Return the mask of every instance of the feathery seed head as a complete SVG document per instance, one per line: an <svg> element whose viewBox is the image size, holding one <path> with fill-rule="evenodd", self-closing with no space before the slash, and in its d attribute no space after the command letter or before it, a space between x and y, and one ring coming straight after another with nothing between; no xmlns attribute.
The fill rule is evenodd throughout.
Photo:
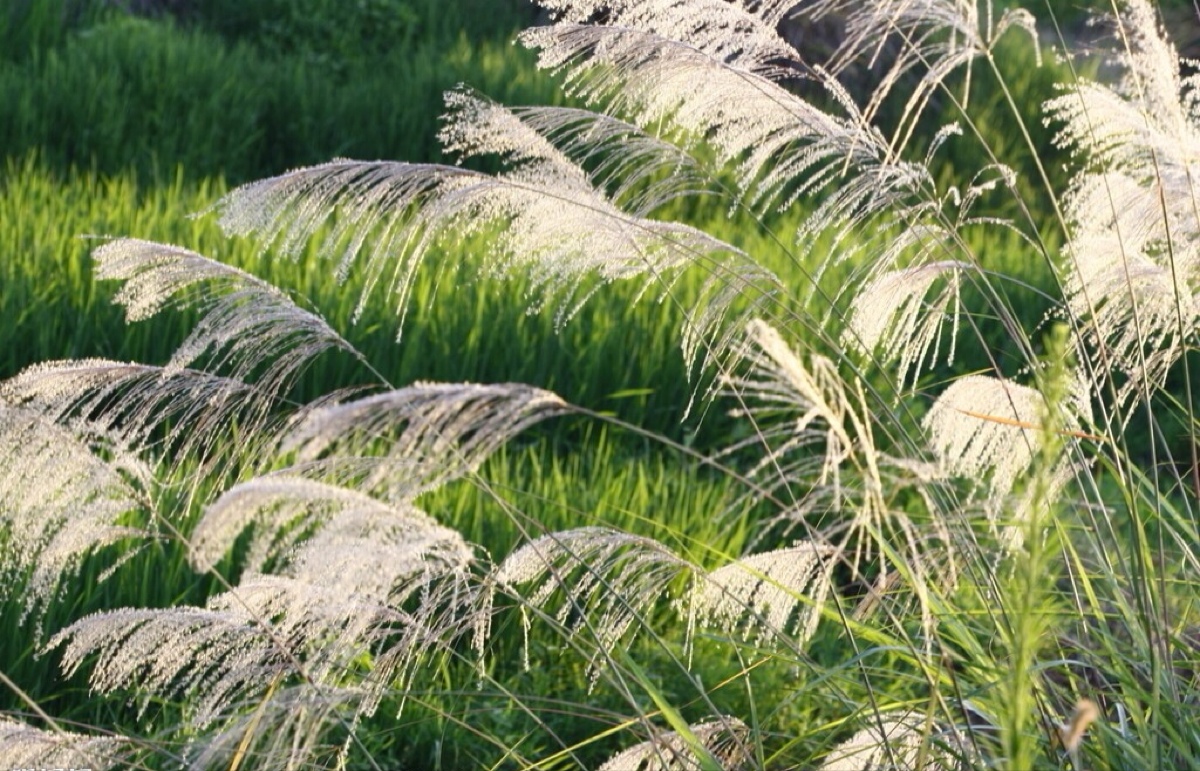
<svg viewBox="0 0 1200 771"><path fill-rule="evenodd" d="M750 730L746 724L734 717L724 716L718 719L688 726L687 736L674 732L664 732L652 739L629 748L611 757L597 771L699 771L714 760L723 771L737 771L747 766L751 759L749 744Z"/></svg>

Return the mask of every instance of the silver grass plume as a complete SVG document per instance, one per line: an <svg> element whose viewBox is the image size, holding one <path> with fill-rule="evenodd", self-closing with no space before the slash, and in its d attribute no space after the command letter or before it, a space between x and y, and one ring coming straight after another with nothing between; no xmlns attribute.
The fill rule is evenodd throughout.
<svg viewBox="0 0 1200 771"><path fill-rule="evenodd" d="M246 705L217 730L193 739L185 749L188 771L208 771L215 768L229 768L237 757L244 768L290 770L297 769L333 769L345 767L346 743L333 741L334 732L345 726L363 694L351 689L322 688L320 692L305 686L273 688L259 701Z"/></svg>
<svg viewBox="0 0 1200 771"><path fill-rule="evenodd" d="M985 195L1003 187L1015 191L1016 175L1011 168L995 162L982 168L963 189L954 185L922 202L916 200L899 219L871 224L877 235L868 235L865 241L879 240L871 249L850 247L847 255L868 254L865 264L854 266L838 296L849 295L850 310L840 340L843 347L864 354L874 366L894 364L897 396L908 385L915 388L922 371L934 368L945 344L946 364L953 364L961 307L960 288L964 277L978 276L980 260L968 250L962 234L970 226L1002 227L1022 235L1009 221L976 212L976 206ZM958 125L950 124L941 128L931 142L922 165L930 166L937 151L948 138L962 133ZM846 263L847 254L834 259ZM947 316L951 327L946 333Z"/></svg>
<svg viewBox="0 0 1200 771"><path fill-rule="evenodd" d="M414 596L421 593L432 594L429 583L450 578L465 587L470 577L470 568L475 562L475 552L458 531L440 525L428 515L410 505L395 505L373 509L364 506L352 507L340 511L293 550L278 572L346 594L384 598L391 606L402 607Z"/></svg>
<svg viewBox="0 0 1200 771"><path fill-rule="evenodd" d="M681 41L720 61L729 63L771 79L783 79L795 77L804 71L800 55L778 32L777 27L791 9L779 1L757 4L723 2L719 0L652 0L644 1L622 0L538 0L540 5L555 13L558 23L575 24L587 23L603 12L606 26L644 30L668 39Z"/></svg>
<svg viewBox="0 0 1200 771"><path fill-rule="evenodd" d="M502 561L492 575L498 589L521 599L524 618L528 608L545 615L576 640L585 639L595 648L589 659L589 673L593 687L608 665L610 652L640 625L648 622L654 609L682 576L694 573L694 565L674 554L658 541L600 527L588 527L546 534L518 548Z"/></svg>
<svg viewBox="0 0 1200 771"><path fill-rule="evenodd" d="M125 740L119 737L92 736L70 732L39 729L0 714L0 757L12 768L70 768L102 770L124 768L134 748Z"/></svg>
<svg viewBox="0 0 1200 771"><path fill-rule="evenodd" d="M952 728L941 728L919 714L882 713L865 716L866 726L832 750L818 771L962 771L980 766L981 760L974 751L971 741L961 732Z"/></svg>
<svg viewBox="0 0 1200 771"><path fill-rule="evenodd" d="M750 728L736 718L725 716L718 719L688 726L686 736L674 731L664 732L652 739L629 748L611 757L599 767L598 771L700 771L714 762L722 771L734 771L750 767L752 756L748 743L750 736Z"/></svg>
<svg viewBox="0 0 1200 771"><path fill-rule="evenodd" d="M803 542L794 546L746 556L709 573L701 580L695 582L689 605L698 626L706 628L717 627L741 632L772 644L785 635L791 635L790 646L803 647L816 631L823 607L828 600L832 589L832 573L838 563L839 551L832 547Z"/></svg>
<svg viewBox="0 0 1200 771"><path fill-rule="evenodd" d="M716 152L718 165L734 168L737 187L752 207L787 209L800 196L821 192L825 197L800 231L802 237L830 229L845 239L846 225L872 216L893 217L897 222L914 221L927 213L936 187L924 164L898 161L888 143L836 80L818 67L810 73L826 89L843 116L818 109L774 81L795 74L795 68L775 65L781 58L796 60L799 56L772 29L779 20L780 3L756 4L755 11L765 14L761 22L732 3L705 4L699 15L675 2L617 4L619 11L608 25L578 23L590 16L597 3L567 1L555 4L571 9L558 24L526 31L520 39L539 53L541 67L565 72L568 84L576 93L630 119L638 126L675 129L674 141L708 143Z"/></svg>
<svg viewBox="0 0 1200 771"><path fill-rule="evenodd" d="M554 393L521 384L490 385L419 383L407 387L313 410L285 433L280 447L284 453L294 452L299 463L335 456L384 455L391 463L378 465L360 481L363 489L375 490L379 496L399 501L473 471L495 450L522 431L543 420L567 412L570 406ZM403 474L398 480L392 476L397 469Z"/></svg>
<svg viewBox="0 0 1200 771"><path fill-rule="evenodd" d="M795 235L798 242L817 242L823 235L833 255L820 266L816 278L832 264L864 265L857 283L871 283L887 272L946 262L946 250L961 251L958 229L972 221L969 211L981 192L999 183L1011 183L1011 172L997 167L995 178L974 183L969 191L941 191L928 170L929 156L921 162L901 160L840 84L819 67L813 74L830 95L840 114L819 109L771 79L771 72L761 72L753 56L723 52L704 42L737 27L736 19L703 16L697 30L686 31L693 22L668 23L654 15L674 4L661 3L644 12L655 18L643 18L640 4L631 16L637 24L573 24L570 16L555 25L526 31L521 40L539 51L540 66L565 73L568 86L578 95L686 147L701 142L714 150L716 165L731 168L742 202L753 210L788 209L802 196L817 199ZM708 345L721 352L702 363L728 362L722 369L729 370L737 356L726 355L735 330L750 317L746 314L729 324L699 324ZM929 150L931 156L954 131L952 127L939 133ZM588 14L592 4L581 2L579 17ZM721 4L735 17L740 13L733 4ZM863 238L864 224L870 222L869 236ZM920 323L921 332L938 323ZM768 47L766 59L780 54ZM685 340L685 349L698 346Z"/></svg>
<svg viewBox="0 0 1200 771"><path fill-rule="evenodd" d="M341 253L337 274L345 278L360 259L365 263L366 285L358 309L360 314L374 288L382 283L395 295L398 312L403 318L416 269L435 246L449 239L460 243L482 233L492 237L485 261L495 271L528 275L542 290L541 306L556 298L559 322L565 321L589 296L594 278L603 281L641 277L650 284L664 284L664 277L707 255L738 250L693 228L627 214L593 186L583 171L544 139L509 113L511 134L499 138L498 150L518 161L511 170L496 177L456 167L399 163L340 161L295 171L237 189L218 203L221 224L229 234L254 234L289 256L337 216L320 250L326 257ZM487 137L458 137L456 143L481 142Z"/></svg>
<svg viewBox="0 0 1200 771"><path fill-rule="evenodd" d="M126 609L90 615L56 634L47 647L63 647L64 672L73 673L92 653L101 655L89 676L93 689L105 692L135 686L144 694L190 696L196 706L193 724L203 729L245 699L261 693L276 678L299 677L315 688L345 686L352 660L366 652L384 653L392 672L435 649L433 642L468 635L480 643L476 621L486 621L487 596L482 617L473 612L480 597L469 574L475 553L456 533L440 527L414 511L406 523L400 512L351 512L334 519L315 535L297 547L279 576L248 572L237 586L210 599L206 608Z"/></svg>
<svg viewBox="0 0 1200 771"><path fill-rule="evenodd" d="M561 23L524 32L520 40L539 51L540 66L565 73L569 87L582 98L597 101L641 127L665 125L679 132L681 141L703 141L717 151L716 164L734 168L736 185L752 206L787 208L798 196L821 190L832 191L870 175L874 180L838 195L842 205L826 207L825 214L865 207L880 213L932 180L917 165L895 165L883 170L888 151L885 138L863 122L853 101L833 81L823 81L847 117L838 117L822 111L737 60L724 61L696 47L649 30L630 27Z"/></svg>
<svg viewBox="0 0 1200 771"><path fill-rule="evenodd" d="M57 425L37 412L0 403L0 534L6 558L0 568L0 596L7 599L19 591L24 617L58 596L64 575L76 569L85 556L102 547L130 538L141 539L148 535L131 517L149 504L144 485L150 471L134 459L88 443L69 428Z"/></svg>
<svg viewBox="0 0 1200 771"><path fill-rule="evenodd" d="M257 525L252 541L255 562L279 572L273 576L249 571L238 586L211 599L206 608L113 611L84 618L56 635L49 647L62 646L65 671L72 672L95 653L103 660L90 674L96 691L135 687L144 695L184 696L195 706L189 722L197 731L224 730L246 704L261 699L273 684L308 686L322 700L328 689L356 689L356 715L371 713L386 690L404 686L417 665L435 655L451 655L456 641L464 639L481 655L490 620L491 592L474 574L475 552L461 537L400 500L387 503L304 476L312 464L291 478L282 473L236 485L209 508L197 529L192 561L211 567L251 523ZM291 437L299 454L368 449L382 439L376 428L392 436L386 447L404 462L367 466L374 471L402 466L430 483L470 468L517 431L566 407L555 395L523 386L434 386L414 387L382 395L382 400L318 407L306 412ZM354 674L353 662L369 652L375 659L369 678Z"/></svg>
<svg viewBox="0 0 1200 771"><path fill-rule="evenodd" d="M250 575L231 591L212 597L205 608L122 609L89 615L51 637L47 649L62 647L63 670L69 677L94 658L88 681L95 692L108 693L128 689L138 692L143 711L154 698L180 698L189 704L188 726L201 732L235 718L247 704L262 700L275 683L307 685L319 697L326 688L341 688L353 680L353 659L371 651L386 625L400 618L375 598L337 594L320 586L280 576Z"/></svg>
<svg viewBox="0 0 1200 771"><path fill-rule="evenodd" d="M887 70L874 92L865 114L869 120L908 73L919 69L920 77L908 87L910 92L897 127L894 146L898 148L906 144L930 98L952 72L962 68L967 73L961 100L965 105L969 98L971 64L977 57L990 55L998 40L1010 29L1022 30L1031 38L1037 53L1038 39L1035 17L1024 8L1008 8L997 20L993 14L993 4L988 2L981 16L977 0L813 0L801 1L795 11L796 15L815 19L838 14L845 22L845 37L829 66L834 73L840 73L856 62L864 60L872 67L888 56ZM888 40L898 40L898 45L889 47Z"/></svg>
<svg viewBox="0 0 1200 771"><path fill-rule="evenodd" d="M791 419L785 424L774 421L760 421L763 430L771 434L778 432L780 440L756 465L759 470L775 470L780 459L793 450L814 444L823 457L814 480L816 486L830 486L839 491L842 465L851 455L857 442L848 412L849 396L834 361L815 353L807 363L794 353L777 329L761 320L754 320L747 327L743 338L745 374L725 376L724 383L729 395L748 405L755 405L760 414L767 410L788 412ZM792 480L790 476L780 476L778 484L789 484Z"/></svg>
<svg viewBox="0 0 1200 771"><path fill-rule="evenodd" d="M605 114L561 108L507 108L469 93L457 91L445 94L449 110L440 138L445 148L463 160L480 155L498 155L509 167L506 177L539 179L544 175L605 192L609 201L639 216L647 215L673 199L715 191L716 185L689 152L672 143L652 136L637 126ZM692 365L691 372L702 371L722 362L731 352L730 331L737 328L755 309L783 291L783 285L773 273L736 248L715 240L702 249L704 236L695 245L678 237L679 261L674 264L651 261L620 278L643 277L643 292L678 303L671 290L682 269L697 264L707 275L698 294L686 311L681 347L685 361ZM606 279L613 277L598 263L590 271ZM692 229L673 223L661 223L661 227L678 228L684 235ZM665 238L677 238L664 230Z"/></svg>
<svg viewBox="0 0 1200 771"><path fill-rule="evenodd" d="M88 615L55 634L46 649L63 647L62 668L67 677L73 675L87 660L96 657L88 679L93 692L108 693L127 688L136 690L143 697L142 711L153 697L188 696L192 711L188 723L201 730L235 705L262 692L277 677L286 677L291 671L289 651L273 643L258 622L243 608L226 609L227 599L219 595L212 600L213 608L121 609Z"/></svg>
<svg viewBox="0 0 1200 771"><path fill-rule="evenodd" d="M386 503L397 504L411 502L419 495L432 489L429 476L431 463L418 453L409 458L401 457L390 457L386 454L374 455L328 452L315 459L299 461L292 457L279 457L278 446L270 448L274 470L260 476L268 486L272 484L269 480L285 478L309 481L345 490L352 490L366 497ZM360 449L371 452L381 452L386 445L382 442L373 447L365 443ZM292 421L291 426L299 425L304 418L298 417ZM321 406L339 403L336 398ZM282 435L286 437L288 429L284 428Z"/></svg>
<svg viewBox="0 0 1200 771"><path fill-rule="evenodd" d="M845 345L870 353L879 350L882 360L897 360L897 380L900 387L911 376L914 384L924 362L933 365L938 356L946 315L952 301L956 307L950 311L956 327L959 298L959 272L972 267L964 262L947 260L927 263L879 274L870 283L855 293L847 328L842 338ZM949 334L949 359L953 359L953 350L956 334L953 329ZM939 282L943 283L932 299L926 299L930 291Z"/></svg>
<svg viewBox="0 0 1200 771"><path fill-rule="evenodd" d="M1048 120L1059 124L1057 143L1082 157L1087 164L1063 200L1071 236L1065 250L1065 290L1068 312L1081 323L1083 343L1103 365L1100 369L1116 383L1118 413L1135 402L1163 383L1169 369L1191 342L1199 315L1195 299L1200 280L1200 218L1197 214L1196 178L1200 171L1200 76L1181 78L1179 56L1160 29L1154 7L1143 0L1120 2L1119 24L1126 47L1115 57L1124 75L1115 85L1081 81L1044 106Z"/></svg>
<svg viewBox="0 0 1200 771"><path fill-rule="evenodd" d="M183 468L190 459L199 462L202 470L223 469L237 459L257 462L275 437L267 428L279 403L274 396L239 380L179 367L162 367L97 359L39 363L0 384L0 399L43 414L50 420L106 439L122 452L148 459L163 459L173 469ZM238 426L239 442L228 442L230 426Z"/></svg>
<svg viewBox="0 0 1200 771"><path fill-rule="evenodd" d="M987 517L1008 548L1021 546L1026 519L1034 502L1018 485L1033 466L1040 450L1048 409L1058 409L1061 413L1058 422L1062 432L1078 434L1088 418L1088 389L1081 386L1067 390L1073 396L1065 404L1048 406L1042 393L1031 387L986 376L973 375L958 379L939 396L923 420L930 447L948 473L976 483L976 492L985 498ZM1074 473L1069 452L1064 454L1048 472L1049 497L1053 498Z"/></svg>
<svg viewBox="0 0 1200 771"><path fill-rule="evenodd" d="M257 277L181 247L134 239L117 239L93 251L98 279L117 279L126 282L113 300L125 307L128 322L149 319L167 307L198 310L202 316L173 355L166 369L193 368L254 384L266 394L283 395L305 365L326 350L340 349L365 362L361 354L316 314L298 307L284 292Z"/></svg>
<svg viewBox="0 0 1200 771"><path fill-rule="evenodd" d="M746 407L735 412L753 419L757 434L741 443L763 454L750 473L762 486L763 493L782 500L785 506L778 519L801 528L812 549L837 546L837 557L856 572L868 558L889 553L905 557L904 570L918 583L956 580L950 533L935 515L929 525L919 525L902 506L892 504L892 496L913 490L927 503L933 502L926 491L944 475L920 458L893 457L877 448L875 420L861 382L844 379L833 361L816 353L802 360L774 327L758 319L748 326L743 342L746 371L724 379L725 390ZM926 621L932 623L929 607L922 607ZM943 568L933 571L934 560L941 561Z"/></svg>
<svg viewBox="0 0 1200 771"><path fill-rule="evenodd" d="M717 193L717 188L701 163L683 148L652 135L637 126L612 116L584 109L553 106L504 107L461 88L444 94L448 110L444 118L445 124L438 137L446 151L461 161L480 155L494 155L517 165L560 152L571 164L563 169L570 174L584 173L592 186L603 192L619 209L642 218L681 198Z"/></svg>
<svg viewBox="0 0 1200 771"><path fill-rule="evenodd" d="M238 586L211 599L205 609L123 610L89 616L57 634L49 647L64 646L64 669L72 673L89 654L99 653L104 660L91 673L93 689L106 691L135 686L144 694L187 696L197 707L191 723L200 730L236 717L243 703L298 678L317 700L328 698L327 690L353 689L356 714L370 714L386 689L402 686L419 662L448 651L455 641L465 638L480 657L490 624L491 593L474 573L475 551L457 532L443 527L410 505L387 505L355 492L308 480L278 475L248 481L229 490L207 510L194 536L192 560L202 568L212 567L251 522L257 524L251 543L251 564ZM376 656L370 676L355 675L353 662L366 653ZM255 572L268 560L276 575Z"/></svg>
<svg viewBox="0 0 1200 771"><path fill-rule="evenodd" d="M452 166L340 161L294 172L237 189L216 205L222 226L230 233L254 234L286 255L295 255L306 242L324 231L320 254L340 257L336 273L344 280L360 262L366 277L358 314L380 284L394 294L402 322L415 273L430 252L446 242L464 243L481 234L490 240L482 265L492 272L528 276L541 293L531 304L535 310L553 304L558 324L564 323L605 281L639 280L645 292L671 299L675 279L692 264L704 265L709 277L692 309L683 340L685 359L702 370L722 357L719 331L743 316L747 297L751 307L780 290L778 278L737 249L690 226L645 218L651 210L704 184L694 162L683 152L626 123L602 116L584 120L581 112L539 107L513 111L463 91L447 93L448 113L440 136L448 151L463 159L483 154L500 156L510 168L495 177ZM630 161L647 162L636 170Z"/></svg>
<svg viewBox="0 0 1200 771"><path fill-rule="evenodd" d="M197 571L212 570L248 528L251 532L244 563L249 570L263 570L270 564L285 564L295 556L297 548L327 526L342 527L349 522L359 522L365 536L370 525L390 533L409 533L423 541L430 539L434 542L461 540L456 532L442 527L426 514L408 504L383 502L354 489L297 476L287 469L239 483L223 493L206 508L189 538L190 560Z"/></svg>
<svg viewBox="0 0 1200 771"><path fill-rule="evenodd" d="M206 510L192 537L192 560L199 568L209 567L232 546L247 525L254 522L246 569L259 570L269 562L274 572L317 588L334 603L360 603L353 620L343 624L338 634L349 631L344 647L353 650L357 640L378 640L378 656L371 679L377 689L372 696L402 680L420 660L445 649L454 640L465 637L480 658L490 629L491 595L474 571L477 561L474 548L456 531L442 526L409 503L385 504L359 492L309 480L278 474L241 483L228 491ZM283 615L296 617L304 612L298 607ZM361 708L374 709L375 700L366 700Z"/></svg>

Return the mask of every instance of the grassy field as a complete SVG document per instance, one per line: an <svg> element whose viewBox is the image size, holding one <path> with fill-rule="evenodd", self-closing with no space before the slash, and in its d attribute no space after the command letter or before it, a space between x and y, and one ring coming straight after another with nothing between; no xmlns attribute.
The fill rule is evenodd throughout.
<svg viewBox="0 0 1200 771"><path fill-rule="evenodd" d="M256 272L311 304L346 334L394 384L423 380L534 383L652 431L690 437L700 423L679 424L691 390L677 346L682 314L669 304L631 303L635 288L611 287L560 330L548 314L526 314L522 287L473 269L469 244L423 274L404 329L385 300L351 325L358 287L329 281L330 266L311 253L297 264L264 258L252 242L226 240L210 216L191 219L239 182L336 157L438 159L436 133L444 90L462 82L508 103L554 103L560 92L510 40L529 14L515 7L496 24L494 3L485 15L461 2L451 10L395 3L413 28L401 46L371 47L351 28L340 42L321 34L332 22L295 12L296 30L283 29L290 15L264 5L249 16L238 2L181 20L134 18L106 11L61 16L44 0L0 13L8 58L0 61L1 133L6 155L0 190L0 304L7 320L0 337L0 378L40 361L86 357L164 363L196 320L185 312L129 326L111 301L117 286L93 280L90 253L104 236L127 235L179 244ZM572 419L511 447L485 468L486 487L464 483L432 495L422 504L450 526L503 555L526 533L587 524L620 527L662 538L707 561L741 552L751 518L730 481L623 429ZM425 710L413 704L400 742L385 720L373 731L381 743L370 750L384 767L403 761L429 767L473 767L490 749L473 732L488 733L536 755L519 737L531 729L529 721L506 717L466 732L443 717L449 713L496 715L487 689L458 695L434 688ZM103 582L97 580L112 554L98 556L82 569L74 602L55 607L40 625L49 631L102 608L202 603L220 584L185 567L181 546L166 542L142 551ZM60 680L56 656L35 656L38 645L31 623L16 627L21 604L12 596L4 606L4 673L66 725L144 724L144 718L89 697L80 679ZM301 387L309 396L361 382L371 374L335 361L316 364ZM0 706L23 714L30 705L5 688ZM167 726L179 714L163 704L153 722ZM583 738L595 728L571 719L563 726ZM586 677L576 666L576 699L586 699ZM714 436L724 418L714 414L703 424ZM598 721L616 712L596 703ZM336 17L338 6L314 9ZM679 285L684 299L695 286Z"/></svg>
<svg viewBox="0 0 1200 771"><path fill-rule="evenodd" d="M80 0L19 0L0 14L0 261L0 381L38 362L93 357L164 365L197 322L196 313L175 312L128 325L113 300L120 285L94 279L91 252L109 236L129 236L183 246L268 280L341 333L371 365L332 355L317 359L288 395L299 402L382 378L395 387L419 381L532 384L583 409L524 432L467 479L424 494L418 504L496 561L540 534L603 526L653 541L694 566L714 570L749 551L787 545L804 533L766 524L785 505L748 495L744 477L759 459L748 453L702 459L735 440L753 439L759 426L731 415L732 401L692 400L712 384L711 373L695 374L679 353L685 311L703 300L704 270L685 271L662 300L635 282L606 284L568 320L526 310L537 301L532 281L501 277L484 267L488 240L482 235L434 248L417 277L407 309L379 290L355 319L364 276L334 281L334 265L312 244L294 261L263 252L252 240L225 237L209 208L238 184L333 158L443 160L437 137L444 91L461 83L505 105L567 103L558 83L511 39L536 13L515 0L220 1L174 4L174 14L133 15ZM1187 373L1175 369L1148 411L1128 417L1120 431L1131 470L1099 468L1094 499L1046 507L1044 547L1006 555L1002 571L991 562L996 522L972 532L965 587L919 600L942 613L938 651L924 650L909 616L872 626L851 610L880 575L838 572L839 597L812 639L779 655L758 639L731 646L734 633L693 635L693 619L660 607L638 622L657 631L603 651L604 639L578 640L584 609L503 616L482 664L464 642L436 651L422 681L393 692L357 732L368 745L351 749L350 768L595 768L650 721L677 730L723 713L769 728L757 741L754 767L789 767L828 755L883 698L934 720L937 700L978 706L984 745L1002 735L1010 761L1059 730L1046 718L1066 697L1128 689L1135 721L1164 736L1153 752L1117 728L1107 730L1095 758L1198 758L1197 741L1177 719L1191 703L1187 645L1146 671L1117 631L1082 641L1086 601L1117 596L1100 616L1137 625L1171 605L1170 640L1191 639L1194 589L1165 561L1189 550L1190 493L1157 478L1183 468L1195 434L1194 421L1156 418L1191 400ZM1017 193L980 193L1020 227L965 226L956 232L987 280L965 285L961 305L1014 312L969 311L955 362L932 366L904 406L893 378L863 369L859 397L881 410L880 431L913 432L940 389L968 372L1029 372L1040 358L1066 362L1049 313L1061 293L1052 263L1065 238L1049 192L1068 189L1070 153L1053 146L1038 107L1069 74L1061 63L1034 68L1028 42L1005 39L997 50L1004 78L980 68L973 83L965 139L950 141L929 164L949 203L970 195L963 171L987 164L982 145L1014 165ZM161 743L162 757L185 750L191 704L141 695L105 699L89 691L85 672L60 675L61 649L39 655L47 636L89 614L113 608L201 605L242 575L241 547L208 574L188 567L186 547L166 531L110 570L129 543L111 545L85 560L70 590L38 619L23 619L23 597L13 592L0 605L0 713L37 720L42 709L67 728L127 731ZM792 242L811 205L754 216L715 196L673 204L655 215L680 219L747 252L791 287L810 287L773 307L777 320L814 335L813 350L837 346L820 335L845 326L860 266L836 262L812 288L810 277L839 248L829 235ZM175 469L156 496L164 521L188 534L215 490L188 497L186 470ZM1114 646L1117 664L1098 688L1058 683L1056 666L1090 646ZM938 92L921 131L959 113L950 92ZM798 306L807 293L828 295L825 319L805 321ZM1021 492L1048 501L1055 481L1038 471ZM1081 769L1079 758L1051 749L1038 766ZM1154 629L1130 628L1132 651L1158 648ZM601 677L588 667L591 644L617 663ZM922 508L916 493L890 502L908 514ZM819 487L817 482L783 489L797 500ZM1045 576L1076 592L1075 611ZM780 625L790 630L805 611L793 608ZM376 661L351 661L349 670L370 673ZM1059 437L1095 439L1070 426ZM664 594L686 592L681 577ZM1027 126L1037 159L1022 143ZM847 516L834 500L830 520Z"/></svg>

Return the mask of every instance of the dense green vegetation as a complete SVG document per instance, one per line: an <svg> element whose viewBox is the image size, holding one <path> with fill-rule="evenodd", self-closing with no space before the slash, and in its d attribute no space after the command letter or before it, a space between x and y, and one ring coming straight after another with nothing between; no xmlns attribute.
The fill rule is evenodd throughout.
<svg viewBox="0 0 1200 771"><path fill-rule="evenodd" d="M338 156L434 159L442 91L466 81L502 100L541 102L555 98L551 84L510 44L512 35L530 16L515 2L495 6L486 17L457 2L447 12L401 2L361 3L348 8L336 3L204 3L206 17L146 19L94 8L96 3L58 3L51 0L34 0L12 4L0 18L4 42L0 86L5 110L0 137L6 156L19 158L36 151L42 165L61 171L135 172L146 183L169 182L180 167L190 179L221 177L232 184ZM377 17L410 19L404 30L389 30ZM380 37L373 41L360 39L365 29ZM80 10L58 12L58 6Z"/></svg>

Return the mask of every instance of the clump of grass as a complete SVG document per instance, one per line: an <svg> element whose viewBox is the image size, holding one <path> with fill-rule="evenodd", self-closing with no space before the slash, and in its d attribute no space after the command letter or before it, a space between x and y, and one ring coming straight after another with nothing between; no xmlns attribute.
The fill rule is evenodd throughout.
<svg viewBox="0 0 1200 771"><path fill-rule="evenodd" d="M78 4L91 10L72 15L71 4L48 0L23 0L0 17L14 25L11 36L36 47L37 55L0 60L0 101L4 104L0 135L4 157L19 159L36 150L43 163L63 173L76 168L114 175L134 170L143 181L168 183L179 168L198 179L222 176L236 183L334 157L434 156L439 149L434 137L442 92L465 80L490 87L498 97L531 102L550 101L556 93L549 79L535 71L528 56L514 53L508 43L520 19L515 12L470 39L437 8L406 9L413 33L395 40L379 24L363 19L362 27L382 36L374 50L359 50L350 31L344 31L340 50L322 54L338 66L292 50L272 48L264 33L222 33L215 14L211 24L175 22L171 17L139 18L101 3ZM328 3L323 16L309 19L298 7L289 12L313 25L313 33L341 29L330 16L342 12L343 4ZM260 15L249 26L281 22L256 4L237 4ZM38 34L42 26L54 27L54 34ZM298 33L284 29L279 34L291 39Z"/></svg>
<svg viewBox="0 0 1200 771"><path fill-rule="evenodd" d="M999 40L1039 34L1029 12L961 2L637 3L546 0L556 19L520 37L589 109L506 106L462 88L449 92L440 142L457 164L332 160L227 192L209 211L229 236L253 235L273 259L326 263L354 320L382 307L401 319L419 297L415 277L452 250L486 243L478 268L522 283L529 304L566 327L608 283L626 283L680 312L682 361L695 376L686 409L722 401L746 427L715 455L651 436L711 474L742 491L737 504L712 499L706 529L651 511L563 520L535 518L485 474L503 447L545 421L580 420L645 436L651 433L567 400L540 384L394 383L372 357L304 301L249 273L178 246L120 238L95 250L102 274L125 282L116 299L137 319L179 306L196 314L189 337L160 366L91 359L39 364L0 384L1 517L23 613L42 620L76 570L127 539L173 543L220 588L196 605L108 608L51 631L42 648L104 698L133 697L138 717L165 715L170 725L146 732L121 726L114 743L63 730L26 691L15 689L44 725L7 727L0 746L73 762L278 768L381 766L419 751L372 732L392 716L475 736L463 764L624 768L745 768L1188 767L1200 757L1195 735L1198 565L1196 457L1172 457L1162 426L1178 419L1195 445L1190 377L1200 226L1192 200L1200 122L1194 88L1146 0L1116 5L1117 84L1072 77L1042 109L1076 164L1065 187L1057 185L1009 87ZM1051 279L1038 295L1049 309L1030 323L1015 299L1025 292L975 232L1005 232ZM806 62L781 31L791 15L844 18L846 40L821 67ZM720 202L765 234L739 244L668 216L693 199ZM970 109L986 71L1022 142L993 148ZM499 525L454 526L442 509L464 481L487 496ZM298 387L306 369L322 359L359 372L358 385L311 398ZM891 53L869 98L859 103L836 78L888 46ZM983 142L984 164L959 175L936 170L945 146ZM961 108L961 122L914 142L941 98ZM1047 213L1024 196L1016 168L1033 169ZM827 93L824 101L802 98L797 78ZM984 367L962 372L964 346ZM1182 394L1165 387L1181 371Z"/></svg>

